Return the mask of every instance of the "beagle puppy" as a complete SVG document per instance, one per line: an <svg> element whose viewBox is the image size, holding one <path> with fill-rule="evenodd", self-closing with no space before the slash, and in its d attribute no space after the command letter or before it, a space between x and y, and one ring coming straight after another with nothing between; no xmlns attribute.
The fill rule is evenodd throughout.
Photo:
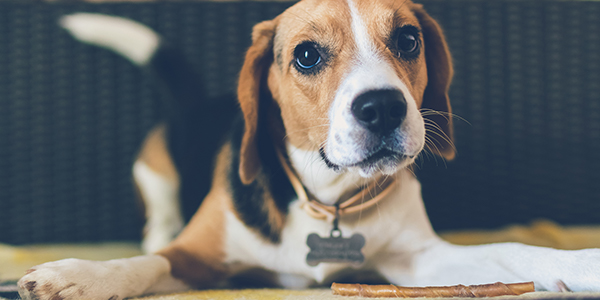
<svg viewBox="0 0 600 300"><path fill-rule="evenodd" d="M148 136L133 169L135 181L146 206L148 222L144 246L149 255L100 262L70 259L35 266L18 282L23 299L120 299L142 295L215 287L238 273L257 268L271 272L282 287L300 288L330 281L350 271L376 271L392 284L422 286L534 281L538 290L559 290L561 281L574 291L600 291L600 249L565 251L509 243L459 247L443 241L433 232L422 202L420 186L410 167L425 148L447 159L453 159L451 106L447 95L452 73L450 54L440 27L418 3L389 0L302 0L274 19L256 24L239 78L237 96L241 113L216 154L211 189L186 227L178 211L178 190L187 173L174 160L166 138L177 133L168 121L154 129ZM161 38L149 28L129 20L101 15L78 14L65 17L61 24L81 41L110 48L137 64L152 66L161 54Z"/></svg>

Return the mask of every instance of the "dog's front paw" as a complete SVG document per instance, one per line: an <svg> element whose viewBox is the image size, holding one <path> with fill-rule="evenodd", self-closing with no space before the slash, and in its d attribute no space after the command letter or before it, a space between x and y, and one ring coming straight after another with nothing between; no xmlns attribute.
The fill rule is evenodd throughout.
<svg viewBox="0 0 600 300"><path fill-rule="evenodd" d="M116 293L110 293L110 287L103 285L101 278L111 274L109 270L99 262L74 259L65 259L36 266L27 271L25 276L20 279L18 283L20 296L24 299L55 300L81 299L117 300L123 298Z"/></svg>

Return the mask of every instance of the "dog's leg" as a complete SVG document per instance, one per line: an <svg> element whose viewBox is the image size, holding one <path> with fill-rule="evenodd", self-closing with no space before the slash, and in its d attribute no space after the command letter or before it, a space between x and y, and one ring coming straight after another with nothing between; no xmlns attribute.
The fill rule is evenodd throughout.
<svg viewBox="0 0 600 300"><path fill-rule="evenodd" d="M395 255L391 254L380 263L380 271L391 281L398 284L422 286L434 285L474 284L491 283L499 281L506 282L534 281L537 290L560 291L559 282L564 282L572 291L600 291L600 249L590 249L574 251L559 250L548 248L530 246L516 243L505 243L474 246L458 246L440 241L411 255L399 253Z"/></svg>
<svg viewBox="0 0 600 300"><path fill-rule="evenodd" d="M178 194L179 184L179 177L167 149L164 125L159 125L149 132L139 154L138 158L133 167L133 176L141 198L145 207L146 217L142 247L145 253L154 253L168 245L177 235L183 229L184 223L181 213Z"/></svg>
<svg viewBox="0 0 600 300"><path fill-rule="evenodd" d="M148 165L141 161L137 161L134 165L133 170L134 177L145 205L146 217L146 222L144 230L144 238L142 244L142 248L145 253L154 253L168 245L177 235L183 228L183 219L180 212L180 208L177 194L178 190L176 184L171 182L150 168Z"/></svg>
<svg viewBox="0 0 600 300"><path fill-rule="evenodd" d="M74 259L67 259L43 264L28 270L26 275L19 280L19 293L23 299L56 300L78 299L99 300L115 300L147 294L175 292L190 289L187 285L171 276L171 267L169 262L165 257L158 255L147 255L130 258L120 259L99 262Z"/></svg>

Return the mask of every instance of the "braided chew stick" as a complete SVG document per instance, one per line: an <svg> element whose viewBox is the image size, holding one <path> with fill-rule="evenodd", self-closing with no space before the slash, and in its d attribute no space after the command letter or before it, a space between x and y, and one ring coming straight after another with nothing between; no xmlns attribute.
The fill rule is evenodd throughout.
<svg viewBox="0 0 600 300"><path fill-rule="evenodd" d="M462 285L433 287L404 287L392 285L374 285L352 284L343 284L333 283L331 287L334 295L370 297L400 297L407 298L426 297L430 298L437 297L489 297L505 295L518 295L529 292L533 292L535 290L533 282L529 282L509 284L498 282L493 284L475 285L466 286Z"/></svg>

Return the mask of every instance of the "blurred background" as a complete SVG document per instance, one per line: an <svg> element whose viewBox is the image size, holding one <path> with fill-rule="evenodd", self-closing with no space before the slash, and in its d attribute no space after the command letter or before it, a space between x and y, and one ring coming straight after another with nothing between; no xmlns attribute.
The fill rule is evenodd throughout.
<svg viewBox="0 0 600 300"><path fill-rule="evenodd" d="M56 24L60 16L75 12L95 12L127 17L149 25L182 51L195 69L202 73L212 97L233 92L244 52L249 45L251 28L256 22L274 17L294 2L190 2L118 2L89 3L74 1L0 1L0 243L14 244L119 241L139 241L142 227L142 215L136 204L130 169L146 132L161 118L161 103L170 99L154 75L139 69L113 53L76 42ZM600 1L508 0L423 0L426 9L443 27L454 59L455 76L450 95L455 115L455 137L458 157L450 163L432 155L424 155L418 162L418 175L422 181L425 203L435 230L442 231L474 228L491 229L517 223L523 225L542 217L566 225L600 224L600 65Z"/></svg>

